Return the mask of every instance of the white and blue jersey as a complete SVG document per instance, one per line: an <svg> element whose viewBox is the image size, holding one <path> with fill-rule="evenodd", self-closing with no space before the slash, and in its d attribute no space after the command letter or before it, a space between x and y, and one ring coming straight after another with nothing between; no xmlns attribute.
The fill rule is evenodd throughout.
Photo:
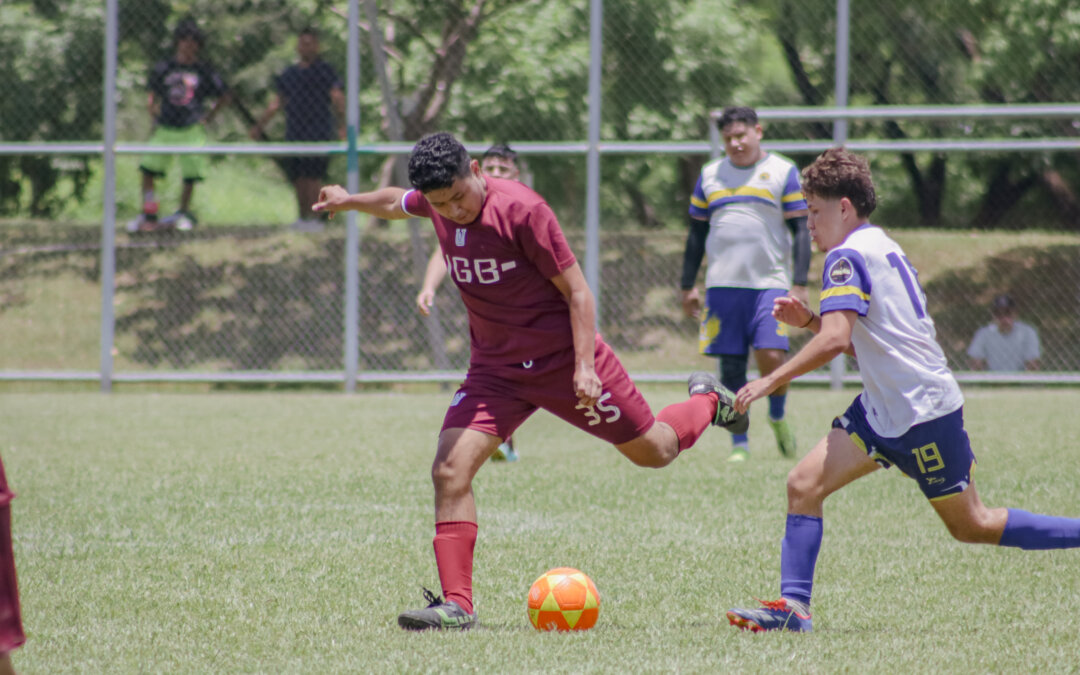
<svg viewBox="0 0 1080 675"><path fill-rule="evenodd" d="M710 226L706 242L707 266L705 284L707 288L726 287L760 289L790 289L792 277L792 258L793 236L785 221L789 214L805 210L807 206L801 188L798 169L789 159L775 153L770 153L751 167L738 167L726 157L704 165L692 195L688 214L697 220L708 221Z"/></svg>
<svg viewBox="0 0 1080 675"><path fill-rule="evenodd" d="M821 314L841 310L853 310L859 315L853 329L852 340L864 387L861 399L869 425L877 435L889 438L901 437L914 425L942 417L960 409L963 404L963 396L936 338L936 328L926 309L926 299L914 269L899 246L879 227L865 223L849 234L843 243L829 251L825 261L820 306Z"/></svg>

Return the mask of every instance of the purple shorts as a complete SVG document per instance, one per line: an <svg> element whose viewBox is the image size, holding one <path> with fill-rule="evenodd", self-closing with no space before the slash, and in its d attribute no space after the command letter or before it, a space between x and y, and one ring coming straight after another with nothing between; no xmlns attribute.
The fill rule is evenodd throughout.
<svg viewBox="0 0 1080 675"><path fill-rule="evenodd" d="M543 409L596 437L616 445L628 442L642 435L653 426L655 419L650 407L612 350L597 336L594 366L603 386L600 400L594 408L581 406L573 390L574 354L572 348L529 362L504 366L471 365L463 384L455 394L445 416L442 428L469 428L506 439L537 409Z"/></svg>
<svg viewBox="0 0 1080 675"><path fill-rule="evenodd" d="M789 349L788 328L772 316L773 302L775 298L787 295L787 291L779 289L755 289L716 287L706 289L706 310L702 315L699 339L699 346L701 353L712 356L749 354L750 349L777 349L785 351Z"/></svg>

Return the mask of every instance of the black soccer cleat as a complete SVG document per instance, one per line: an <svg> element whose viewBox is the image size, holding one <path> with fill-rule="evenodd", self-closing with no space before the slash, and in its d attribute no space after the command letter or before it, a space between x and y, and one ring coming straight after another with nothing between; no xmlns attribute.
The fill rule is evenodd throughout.
<svg viewBox="0 0 1080 675"><path fill-rule="evenodd" d="M424 597L429 603L427 608L405 612L399 615L398 620L399 626L404 629L413 631L432 630L467 630L473 627L477 621L477 614L465 612L455 601L445 601L424 587Z"/></svg>
<svg viewBox="0 0 1080 675"><path fill-rule="evenodd" d="M722 385L715 375L706 371L696 371L689 376L688 383L688 391L691 396L712 393L716 393L718 397L717 411L712 424L726 429L733 433L739 434L747 432L749 424L749 415L737 413L734 407L735 395Z"/></svg>

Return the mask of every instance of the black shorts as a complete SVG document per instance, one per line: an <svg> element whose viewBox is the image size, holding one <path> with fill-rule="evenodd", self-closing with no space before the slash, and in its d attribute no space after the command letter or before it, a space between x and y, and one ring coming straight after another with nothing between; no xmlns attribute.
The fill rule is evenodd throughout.
<svg viewBox="0 0 1080 675"><path fill-rule="evenodd" d="M286 157L283 164L287 175L290 180L295 180L299 178L310 178L325 179L327 174L329 158L324 156L299 156L295 157Z"/></svg>

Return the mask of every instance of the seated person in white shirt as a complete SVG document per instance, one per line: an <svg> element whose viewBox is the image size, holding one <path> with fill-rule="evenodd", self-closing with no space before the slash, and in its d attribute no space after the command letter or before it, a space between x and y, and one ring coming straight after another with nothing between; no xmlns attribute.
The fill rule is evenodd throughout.
<svg viewBox="0 0 1080 675"><path fill-rule="evenodd" d="M1037 330L1026 323L1016 319L1016 310L1013 300L1007 295L998 295L992 305L993 322L977 330L967 351L971 368L975 370L1008 371L1039 370L1040 342Z"/></svg>

